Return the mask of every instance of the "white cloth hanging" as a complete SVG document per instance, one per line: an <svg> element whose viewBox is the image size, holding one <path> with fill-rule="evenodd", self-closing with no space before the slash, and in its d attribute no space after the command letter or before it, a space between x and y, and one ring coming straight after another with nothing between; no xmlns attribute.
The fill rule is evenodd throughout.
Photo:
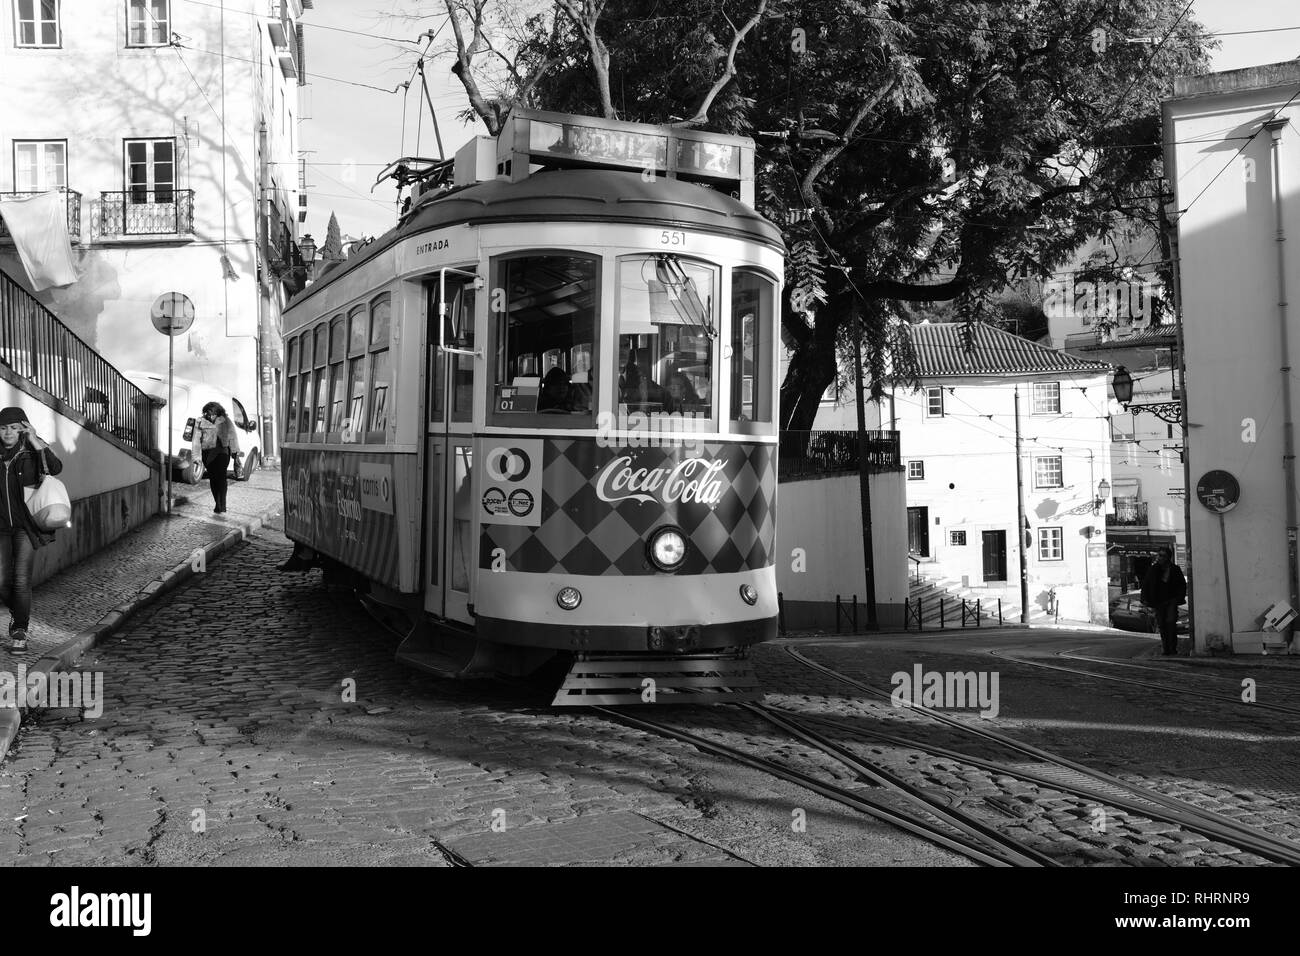
<svg viewBox="0 0 1300 956"><path fill-rule="evenodd" d="M59 191L50 191L29 197L0 200L0 214L13 240L34 292L54 286L66 286L80 279L75 267L67 225L67 198Z"/></svg>

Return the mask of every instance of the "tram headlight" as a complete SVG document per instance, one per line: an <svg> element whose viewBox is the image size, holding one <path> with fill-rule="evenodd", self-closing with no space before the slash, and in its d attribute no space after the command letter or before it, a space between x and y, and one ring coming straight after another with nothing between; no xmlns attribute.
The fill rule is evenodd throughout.
<svg viewBox="0 0 1300 956"><path fill-rule="evenodd" d="M686 539L678 528L666 527L656 531L650 539L648 551L650 560L659 570L667 572L675 571L684 561L686 554Z"/></svg>
<svg viewBox="0 0 1300 956"><path fill-rule="evenodd" d="M564 610L574 610L580 605L582 598L580 591L576 588L571 586L567 586L560 589L556 595L556 602Z"/></svg>
<svg viewBox="0 0 1300 956"><path fill-rule="evenodd" d="M751 584L746 583L741 585L739 589L741 598L749 605L753 606L757 603L758 597L757 589Z"/></svg>

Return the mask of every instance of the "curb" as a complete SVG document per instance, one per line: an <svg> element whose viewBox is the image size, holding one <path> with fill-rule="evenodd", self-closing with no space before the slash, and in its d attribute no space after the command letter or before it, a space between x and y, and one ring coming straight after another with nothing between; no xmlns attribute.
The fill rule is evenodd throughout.
<svg viewBox="0 0 1300 956"><path fill-rule="evenodd" d="M27 668L27 675L42 672L47 675L56 670L68 668L88 650L101 643L117 631L136 613L149 606L199 573L192 567L193 552L191 558L178 564L147 584L131 599L108 612L95 624L73 636ZM282 506L262 511L256 518L232 529L220 539L205 546L203 563L204 567L262 528L268 520L279 514ZM21 723L21 712L28 708L0 708L0 764L4 759Z"/></svg>

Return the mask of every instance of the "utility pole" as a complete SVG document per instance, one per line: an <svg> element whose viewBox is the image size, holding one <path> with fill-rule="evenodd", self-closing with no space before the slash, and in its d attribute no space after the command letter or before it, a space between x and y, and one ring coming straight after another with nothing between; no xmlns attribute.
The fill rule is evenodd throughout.
<svg viewBox="0 0 1300 956"><path fill-rule="evenodd" d="M1289 352L1288 309L1285 276L1283 198L1281 179L1282 165L1280 151L1282 132L1289 121L1276 115L1264 124L1271 134L1272 170L1276 231L1278 309L1284 429L1284 450L1283 461L1285 484L1289 597L1292 608L1300 608L1300 557L1297 550L1298 522L1297 518L1294 428L1291 394L1291 364ZM1294 626L1288 626L1288 641L1294 637Z"/></svg>
<svg viewBox="0 0 1300 956"><path fill-rule="evenodd" d="M1017 524L1016 533L1017 537L1020 569L1020 587L1021 623L1029 624L1029 595L1027 562L1028 558L1028 545L1026 539L1027 534L1024 501L1022 463L1022 440L1020 422L1020 409L1018 384L1014 384L1015 439L1017 492Z"/></svg>
<svg viewBox="0 0 1300 956"><path fill-rule="evenodd" d="M1191 475L1187 383L1181 301L1180 251L1177 224L1170 219L1168 223L1170 256L1172 263L1174 318L1178 359L1177 365L1182 447L1180 455L1184 479L1183 511L1186 571L1194 573L1191 556L1192 552L1191 498L1192 488ZM1188 588L1188 621L1193 643L1193 653L1197 651L1194 590Z"/></svg>
<svg viewBox="0 0 1300 956"><path fill-rule="evenodd" d="M867 622L868 630L878 630L874 574L871 506L869 482L869 444L865 423L865 401L863 391L862 355L861 344L862 334L861 313L855 306L855 346L856 404L858 435L858 461L860 496L862 520Z"/></svg>

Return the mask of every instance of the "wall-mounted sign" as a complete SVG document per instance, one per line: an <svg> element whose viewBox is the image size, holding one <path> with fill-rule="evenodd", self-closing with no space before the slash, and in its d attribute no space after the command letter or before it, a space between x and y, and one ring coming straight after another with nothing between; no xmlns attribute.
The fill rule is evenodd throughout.
<svg viewBox="0 0 1300 956"><path fill-rule="evenodd" d="M1204 474L1197 485L1196 492L1198 499L1209 510L1221 514L1231 510L1240 500L1240 488L1237 479L1227 471L1213 470Z"/></svg>

